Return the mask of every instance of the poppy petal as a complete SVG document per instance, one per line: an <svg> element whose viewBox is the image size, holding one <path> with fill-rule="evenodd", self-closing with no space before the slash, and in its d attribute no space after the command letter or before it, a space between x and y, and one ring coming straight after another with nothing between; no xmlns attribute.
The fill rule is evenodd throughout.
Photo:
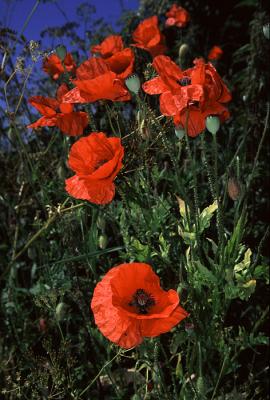
<svg viewBox="0 0 270 400"><path fill-rule="evenodd" d="M140 324L142 336L149 337L154 337L167 332L169 331L175 326L189 315L182 307L178 306L174 310L169 317L168 317L161 319L145 319L140 321L141 325Z"/></svg>
<svg viewBox="0 0 270 400"><path fill-rule="evenodd" d="M32 96L28 101L31 105L35 107L42 115L49 117L55 115L57 110L59 106L59 102L56 100L51 98L47 98L42 96Z"/></svg>
<svg viewBox="0 0 270 400"><path fill-rule="evenodd" d="M48 126L56 126L57 120L57 118L55 117L42 117L33 123L27 126L27 128L31 128L34 129L39 127Z"/></svg>
<svg viewBox="0 0 270 400"><path fill-rule="evenodd" d="M169 91L169 88L160 77L156 77L146 82L142 85L143 89L146 93L151 95L164 93Z"/></svg>
<svg viewBox="0 0 270 400"><path fill-rule="evenodd" d="M88 117L87 113L83 112L71 112L67 114L57 114L57 125L60 130L64 133L70 136L77 136L82 134L84 129L88 124Z"/></svg>

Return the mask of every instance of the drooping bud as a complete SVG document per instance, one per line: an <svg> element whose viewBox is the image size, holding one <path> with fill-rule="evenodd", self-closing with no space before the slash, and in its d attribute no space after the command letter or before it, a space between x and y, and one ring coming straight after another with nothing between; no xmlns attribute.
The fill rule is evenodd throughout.
<svg viewBox="0 0 270 400"><path fill-rule="evenodd" d="M67 307L65 303L61 302L56 306L55 313L56 319L58 322L62 320L64 317L65 316Z"/></svg>
<svg viewBox="0 0 270 400"><path fill-rule="evenodd" d="M263 33L265 37L269 40L270 38L270 23L267 23L263 25Z"/></svg>
<svg viewBox="0 0 270 400"><path fill-rule="evenodd" d="M58 45L56 48L56 55L61 59L59 60L64 61L65 58L67 54L67 50L65 46L63 45Z"/></svg>
<svg viewBox="0 0 270 400"><path fill-rule="evenodd" d="M185 130L180 126L176 126L175 129L175 133L176 137L180 140L185 136Z"/></svg>
<svg viewBox="0 0 270 400"><path fill-rule="evenodd" d="M206 119L206 127L209 132L213 134L216 134L218 131L220 127L220 121L219 117L214 115L215 116L208 116Z"/></svg>
<svg viewBox="0 0 270 400"><path fill-rule="evenodd" d="M183 43L185 44L182 44L179 48L179 58L181 59L185 57L187 53L189 48L187 44Z"/></svg>
<svg viewBox="0 0 270 400"><path fill-rule="evenodd" d="M235 177L233 177L228 179L228 183L227 188L229 197L233 200L235 201L238 199L241 192L241 189L239 184Z"/></svg>
<svg viewBox="0 0 270 400"><path fill-rule="evenodd" d="M140 85L140 80L137 74L132 74L127 78L125 79L125 83L130 92L132 92L134 94L138 94L138 93L140 89L141 83Z"/></svg>
<svg viewBox="0 0 270 400"><path fill-rule="evenodd" d="M102 250L106 248L108 243L108 240L107 235L104 234L100 236L99 239L99 246Z"/></svg>

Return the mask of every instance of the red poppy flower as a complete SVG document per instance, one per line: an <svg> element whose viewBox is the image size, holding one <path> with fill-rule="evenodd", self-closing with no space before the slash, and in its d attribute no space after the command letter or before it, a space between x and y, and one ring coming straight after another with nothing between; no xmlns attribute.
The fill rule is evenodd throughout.
<svg viewBox="0 0 270 400"><path fill-rule="evenodd" d="M166 26L176 26L182 28L186 26L190 19L189 13L182 7L175 4L173 4L171 8L166 14L168 18L166 21Z"/></svg>
<svg viewBox="0 0 270 400"><path fill-rule="evenodd" d="M159 75L151 80L144 83L143 88L146 93L151 94L161 94L160 99L160 109L162 114L168 116L173 116L176 124L177 125L185 126L187 108L189 108L188 127L188 134L195 137L205 129L204 117L215 114L220 115L222 120L228 119L229 113L222 103L227 103L231 98L230 92L211 63L205 64L201 58L194 61L195 67L182 71L169 57L163 56L159 56L154 59L153 65Z"/></svg>
<svg viewBox="0 0 270 400"><path fill-rule="evenodd" d="M64 96L68 91L67 85L63 84L58 88L56 99L43 97L44 96L34 96L29 99L29 103L37 109L43 116L35 122L27 126L29 128L35 128L43 126L56 126L64 133L70 136L74 136L81 135L84 129L88 124L88 117L87 113L79 111L74 113L72 104L66 104L61 102Z"/></svg>
<svg viewBox="0 0 270 400"><path fill-rule="evenodd" d="M112 201L115 194L115 186L113 182L117 174L122 167L122 161L124 154L124 148L122 147L120 139L115 137L107 138L103 132L95 132L87 137L80 138L71 148L69 156L69 166L76 174L72 177L66 180L66 190L72 197L89 201L98 204L106 204Z"/></svg>
<svg viewBox="0 0 270 400"><path fill-rule="evenodd" d="M213 46L209 52L208 56L208 60L216 60L220 59L223 54L223 50L218 46Z"/></svg>
<svg viewBox="0 0 270 400"><path fill-rule="evenodd" d="M165 43L165 39L164 35L160 31L158 25L158 20L157 16L153 16L141 22L138 26L133 33L132 37L135 42L133 46L144 49L150 53L154 57L161 54L164 54L167 49Z"/></svg>
<svg viewBox="0 0 270 400"><path fill-rule="evenodd" d="M116 74L118 79L123 80L127 78L128 76L132 74L134 65L135 59L133 51L129 48L125 48L125 49L121 51L116 53L112 56L110 58L106 59L106 63L107 63L111 71L115 73Z"/></svg>
<svg viewBox="0 0 270 400"><path fill-rule="evenodd" d="M92 47L91 50L92 53L99 53L101 57L105 59L109 58L116 53L123 50L124 46L121 35L112 35L110 36L109 36L100 44Z"/></svg>
<svg viewBox="0 0 270 400"><path fill-rule="evenodd" d="M164 291L160 286L159 278L154 272L148 264L136 263L122 264L111 269L96 286L91 303L91 307L94 314L96 324L105 337L124 348L130 348L138 345L142 342L144 337L154 337L167 332L182 320L188 316L187 312L179 306L179 296L175 290Z"/></svg>
<svg viewBox="0 0 270 400"><path fill-rule="evenodd" d="M94 57L81 64L76 71L76 79L72 81L76 87L67 93L64 97L63 101L67 103L83 103L94 102L99 100L125 101L130 100L130 95L122 80L118 78L117 74L109 69L110 68L106 61L100 58Z"/></svg>
<svg viewBox="0 0 270 400"><path fill-rule="evenodd" d="M47 73L52 76L53 79L58 79L60 75L64 73L66 68L67 72L74 73L76 69L76 65L74 60L71 54L67 53L63 63L60 58L55 54L53 54L45 59L43 65L43 70ZM63 64L65 65L65 70Z"/></svg>

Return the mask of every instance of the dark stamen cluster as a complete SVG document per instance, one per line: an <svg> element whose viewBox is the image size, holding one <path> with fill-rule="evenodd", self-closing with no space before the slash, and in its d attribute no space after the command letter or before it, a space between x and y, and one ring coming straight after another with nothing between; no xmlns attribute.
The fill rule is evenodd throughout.
<svg viewBox="0 0 270 400"><path fill-rule="evenodd" d="M144 289L137 289L135 293L134 293L132 297L132 301L129 304L129 306L134 306L137 310L139 314L146 314L149 312L149 308L155 305L155 301L151 294L147 293Z"/></svg>
<svg viewBox="0 0 270 400"><path fill-rule="evenodd" d="M190 85L191 81L192 80L188 77L185 77L181 79L176 82L181 86L185 86Z"/></svg>

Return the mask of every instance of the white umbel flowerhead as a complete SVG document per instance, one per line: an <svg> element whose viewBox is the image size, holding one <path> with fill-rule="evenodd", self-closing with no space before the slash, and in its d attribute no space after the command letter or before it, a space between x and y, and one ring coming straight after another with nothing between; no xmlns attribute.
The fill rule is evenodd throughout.
<svg viewBox="0 0 270 400"><path fill-rule="evenodd" d="M270 38L270 23L267 23L263 25L263 33L265 37L269 40Z"/></svg>
<svg viewBox="0 0 270 400"><path fill-rule="evenodd" d="M213 134L216 134L218 131L220 127L220 120L218 116L208 116L206 119L206 127L209 132Z"/></svg>
<svg viewBox="0 0 270 400"><path fill-rule="evenodd" d="M180 126L176 126L175 129L175 133L176 137L180 140L185 136L185 130Z"/></svg>
<svg viewBox="0 0 270 400"><path fill-rule="evenodd" d="M140 89L141 83L140 85L140 80L137 74L133 74L129 76L129 77L125 79L125 83L130 92L134 94L138 94L138 93Z"/></svg>

